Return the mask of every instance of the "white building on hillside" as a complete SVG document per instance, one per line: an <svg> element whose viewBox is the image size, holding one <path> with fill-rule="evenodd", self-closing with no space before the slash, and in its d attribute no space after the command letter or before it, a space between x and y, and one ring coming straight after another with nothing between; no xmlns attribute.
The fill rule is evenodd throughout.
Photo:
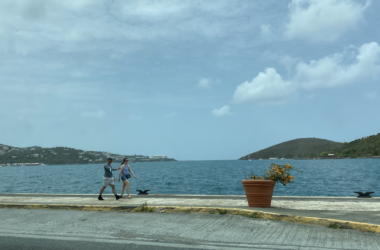
<svg viewBox="0 0 380 250"><path fill-rule="evenodd" d="M165 159L168 157L164 155L155 155L151 158L156 159Z"/></svg>

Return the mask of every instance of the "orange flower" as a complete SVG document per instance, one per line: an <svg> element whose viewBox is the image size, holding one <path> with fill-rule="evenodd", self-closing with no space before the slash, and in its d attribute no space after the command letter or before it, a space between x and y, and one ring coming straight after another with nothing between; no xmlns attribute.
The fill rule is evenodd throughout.
<svg viewBox="0 0 380 250"><path fill-rule="evenodd" d="M293 167L289 164L282 165L276 164L275 165L274 163L270 165L270 167L264 176L256 176L253 174L251 174L251 179L262 180L274 180L275 182L279 182L284 185L286 185L293 182L291 181L295 179L295 177L290 175L289 171L297 168Z"/></svg>

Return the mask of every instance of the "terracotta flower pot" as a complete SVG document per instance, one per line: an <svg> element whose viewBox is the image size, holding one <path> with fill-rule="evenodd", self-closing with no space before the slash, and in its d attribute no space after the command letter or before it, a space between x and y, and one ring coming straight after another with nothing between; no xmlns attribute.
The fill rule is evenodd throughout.
<svg viewBox="0 0 380 250"><path fill-rule="evenodd" d="M273 192L276 182L272 180L242 180L242 183L244 187L249 207L270 207L273 194Z"/></svg>

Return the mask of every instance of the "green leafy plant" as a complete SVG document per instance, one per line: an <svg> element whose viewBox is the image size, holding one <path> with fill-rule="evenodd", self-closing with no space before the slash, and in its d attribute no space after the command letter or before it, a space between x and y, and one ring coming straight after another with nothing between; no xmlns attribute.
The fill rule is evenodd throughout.
<svg viewBox="0 0 380 250"><path fill-rule="evenodd" d="M295 177L290 175L290 170L295 170L299 172L303 172L299 170L289 164L281 165L273 163L269 166L269 171L266 171L266 175L262 176L257 176L251 172L250 176L249 177L245 176L245 179L260 180L272 180L279 183L283 184L285 186L292 183L295 178Z"/></svg>
<svg viewBox="0 0 380 250"><path fill-rule="evenodd" d="M263 218L259 213L255 212L253 213L248 215L247 217L250 218Z"/></svg>
<svg viewBox="0 0 380 250"><path fill-rule="evenodd" d="M333 229L352 229L349 225L345 224L340 224L342 223L333 222L335 223L331 223L326 227Z"/></svg>
<svg viewBox="0 0 380 250"><path fill-rule="evenodd" d="M329 156L328 155L328 153L329 152L325 151L321 153L320 156L325 157Z"/></svg>
<svg viewBox="0 0 380 250"><path fill-rule="evenodd" d="M220 215L221 214L222 215L227 213L227 210L225 209L218 209Z"/></svg>
<svg viewBox="0 0 380 250"><path fill-rule="evenodd" d="M147 202L145 202L134 210L137 212L153 212L154 210L154 208L150 207L148 207Z"/></svg>

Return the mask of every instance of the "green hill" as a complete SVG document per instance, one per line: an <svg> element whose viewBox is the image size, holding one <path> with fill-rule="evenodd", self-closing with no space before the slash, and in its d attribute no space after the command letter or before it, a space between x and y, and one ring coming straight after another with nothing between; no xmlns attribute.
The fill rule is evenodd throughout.
<svg viewBox="0 0 380 250"><path fill-rule="evenodd" d="M59 165L68 164L89 164L104 163L108 157L112 157L115 162L121 162L124 157L128 157L131 162L141 162L164 161L175 161L175 159L169 158L150 158L149 156L137 155L122 155L105 152L95 151L88 151L65 147L60 147L44 148L36 146L21 148L0 144L0 165L12 165L43 164L50 165L61 164Z"/></svg>
<svg viewBox="0 0 380 250"><path fill-rule="evenodd" d="M369 157L380 157L380 132L379 134L358 139L348 143L343 143L331 141L323 139L313 138L304 138L287 141L250 154L240 158L239 160L258 159L278 158L297 159L322 158L346 158Z"/></svg>
<svg viewBox="0 0 380 250"><path fill-rule="evenodd" d="M376 134L378 135L373 135L355 140L348 143L343 143L340 149L331 153L337 153L337 156L342 157L349 157L353 158L362 157L369 157L380 156L380 133Z"/></svg>
<svg viewBox="0 0 380 250"><path fill-rule="evenodd" d="M301 158L312 158L319 157L320 153L326 150L331 150L341 147L342 143L330 141L329 140L314 138L301 138L299 139L291 140L267 148L253 153L240 158L239 160L256 159L281 158L290 158L294 159Z"/></svg>

